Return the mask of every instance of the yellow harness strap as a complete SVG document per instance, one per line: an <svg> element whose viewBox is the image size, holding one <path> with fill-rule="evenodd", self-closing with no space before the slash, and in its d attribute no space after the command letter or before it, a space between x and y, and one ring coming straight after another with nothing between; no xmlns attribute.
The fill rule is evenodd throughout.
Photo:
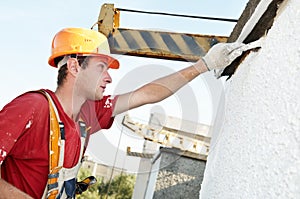
<svg viewBox="0 0 300 199"><path fill-rule="evenodd" d="M50 126L49 149L49 170L47 186L47 193L45 189L44 197L48 198L49 199L55 199L57 195L59 192L58 187L58 183L59 171L62 167L63 166L64 154L64 145L65 139L63 123L61 122L59 117L58 112L53 101L51 97L46 91L41 90L37 91L43 94L43 95L47 97L49 103L50 119Z"/></svg>
<svg viewBox="0 0 300 199"><path fill-rule="evenodd" d="M81 142L80 157L78 161L77 165L69 169L63 168L64 157L65 145L65 130L64 125L61 121L59 117L58 111L51 97L45 90L40 90L36 91L44 95L48 99L50 116L49 153L49 171L47 184L42 199L55 199L59 196L60 198L62 193L60 193L64 180L65 179L69 179L71 173L75 178L80 167L84 149L86 142L87 132L90 128L86 128L85 122L80 118L79 123L81 135Z"/></svg>

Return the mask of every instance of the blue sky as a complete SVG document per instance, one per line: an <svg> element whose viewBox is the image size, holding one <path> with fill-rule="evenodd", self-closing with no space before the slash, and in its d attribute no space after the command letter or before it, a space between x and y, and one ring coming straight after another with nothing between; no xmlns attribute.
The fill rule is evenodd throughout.
<svg viewBox="0 0 300 199"><path fill-rule="evenodd" d="M21 1L12 0L0 2L1 46L1 62L0 107L2 107L16 96L26 91L41 88L49 88L55 91L57 70L48 66L47 61L50 51L51 41L56 32L65 27L82 27L89 28L97 21L101 5L105 3L114 3L116 8L121 8L192 15L231 18L238 19L248 1L244 0L237 1L233 0L187 0L183 1L175 0L171 1L151 0L152 1L130 0L101 1L91 0L67 0ZM185 19L162 16L158 16L121 12L120 26L126 28L151 29L157 29L170 31L228 36L236 23L221 22L193 19ZM159 60L121 56L117 56L121 63L121 69L117 71L112 71L113 83L107 90L108 94L127 91L143 84L142 80L149 81L164 74L179 70L190 63L175 62ZM189 84L185 92L192 95L192 100L197 101L195 105L197 116L196 121L207 124L211 123L212 115L209 89L207 89L207 83L201 77ZM96 136L92 140L91 148L103 163L111 164L114 156L122 127L117 123L112 129ZM187 111L181 101L184 92L159 104L147 106L138 110L133 111L132 115L146 123L149 117L150 112L157 110L176 117L186 116L188 120L194 119L188 114L182 114ZM142 139L126 132L122 137L120 152L125 151L127 145L136 145L137 150L141 147ZM134 83L126 78L140 76ZM101 155L100 151L111 151L105 156ZM100 150L96 149L97 143L103 143ZM124 158L118 158L123 163L117 163L121 166L124 162Z"/></svg>

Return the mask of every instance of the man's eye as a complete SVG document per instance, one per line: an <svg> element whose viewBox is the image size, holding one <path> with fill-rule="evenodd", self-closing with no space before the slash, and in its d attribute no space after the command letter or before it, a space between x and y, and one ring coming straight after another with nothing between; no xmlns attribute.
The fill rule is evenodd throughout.
<svg viewBox="0 0 300 199"><path fill-rule="evenodd" d="M98 64L98 67L102 69L103 69L107 66L104 64Z"/></svg>

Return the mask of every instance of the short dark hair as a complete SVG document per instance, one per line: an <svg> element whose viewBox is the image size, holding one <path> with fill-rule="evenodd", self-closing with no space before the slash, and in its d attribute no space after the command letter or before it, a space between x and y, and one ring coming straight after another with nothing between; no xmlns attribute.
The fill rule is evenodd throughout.
<svg viewBox="0 0 300 199"><path fill-rule="evenodd" d="M59 68L57 80L57 86L61 86L63 83L66 77L68 69L67 66L67 64L64 65Z"/></svg>
<svg viewBox="0 0 300 199"><path fill-rule="evenodd" d="M63 83L67 75L68 67L67 69L67 64L65 64L59 68L57 80L57 86L61 86ZM88 56L75 56L77 55L73 56L76 57L81 68L85 69L87 67L89 58ZM65 57L63 56L61 56L54 59L55 65L57 66L60 61ZM73 57L72 54L71 57Z"/></svg>
<svg viewBox="0 0 300 199"><path fill-rule="evenodd" d="M57 78L57 86L61 86L66 78L68 71L68 69L67 64L65 64L59 68ZM80 67L84 69L87 67L89 58L88 56L81 56L71 55L71 57L76 57ZM63 56L59 56L61 57L56 57L54 60L55 65L57 66L60 61L65 57Z"/></svg>
<svg viewBox="0 0 300 199"><path fill-rule="evenodd" d="M90 57L88 56L78 56L77 59L79 64L81 68L85 69L88 65L88 62Z"/></svg>

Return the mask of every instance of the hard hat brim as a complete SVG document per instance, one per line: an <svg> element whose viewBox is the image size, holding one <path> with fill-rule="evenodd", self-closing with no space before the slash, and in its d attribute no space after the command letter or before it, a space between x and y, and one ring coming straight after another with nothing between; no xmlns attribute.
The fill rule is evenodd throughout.
<svg viewBox="0 0 300 199"><path fill-rule="evenodd" d="M111 56L103 54L95 53L73 53L81 56L94 56L103 57L107 59L108 63L107 63L109 68L114 69L118 69L120 65L119 61ZM48 63L51 66L57 68L57 66L54 61L54 58L66 55L67 54L60 54L62 55L55 54L57 55L53 55L49 58Z"/></svg>

